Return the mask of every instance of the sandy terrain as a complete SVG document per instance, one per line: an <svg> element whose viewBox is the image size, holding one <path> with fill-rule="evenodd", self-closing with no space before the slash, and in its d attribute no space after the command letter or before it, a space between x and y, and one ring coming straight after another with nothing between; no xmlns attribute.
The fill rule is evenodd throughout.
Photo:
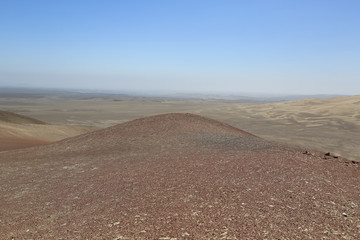
<svg viewBox="0 0 360 240"><path fill-rule="evenodd" d="M158 114L174 112L188 112L210 117L227 123L267 139L296 144L304 147L327 151L355 160L359 160L360 152L359 144L360 140L360 96L344 97L325 99L312 99L289 102L284 102L264 104L213 100L206 99L202 100L187 100L177 99L128 97L94 98L81 99L77 98L42 97L30 98L6 96L8 97L0 97L0 109L12 111L50 123L64 125L84 125L105 127L142 117Z"/></svg>
<svg viewBox="0 0 360 240"><path fill-rule="evenodd" d="M20 148L46 144L66 138L71 137L91 131L98 129L94 127L80 126L70 125L72 126L58 125L50 125L40 121L34 119L4 111L0 111L0 151L7 150L16 149Z"/></svg>
<svg viewBox="0 0 360 240"><path fill-rule="evenodd" d="M3 122L7 123L24 124L40 124L38 125L44 124L42 125L46 124L46 123L33 118L28 117L11 112L3 111L0 110L0 121Z"/></svg>
<svg viewBox="0 0 360 240"><path fill-rule="evenodd" d="M360 96L354 96L350 97L342 97L326 99L308 99L290 102L284 102L264 104L252 104L248 105L240 104L236 106L232 105L227 113L223 114L222 120L235 126L242 128L266 139L280 141L286 143L291 143L309 148L332 152L339 155L355 160L360 161L360 148L358 147L360 142ZM221 110L206 115L218 118L217 116L221 114L222 110Z"/></svg>
<svg viewBox="0 0 360 240"><path fill-rule="evenodd" d="M129 122L44 146L22 149L15 151L0 152L0 183L0 239L194 239L360 239L360 168L358 163L317 152L296 148L267 141L220 122L190 114L168 114Z"/></svg>
<svg viewBox="0 0 360 240"><path fill-rule="evenodd" d="M41 145L82 134L96 129L98 128L83 126L74 126L52 125L23 124L4 123L0 121L0 151L2 150L15 149L30 146Z"/></svg>

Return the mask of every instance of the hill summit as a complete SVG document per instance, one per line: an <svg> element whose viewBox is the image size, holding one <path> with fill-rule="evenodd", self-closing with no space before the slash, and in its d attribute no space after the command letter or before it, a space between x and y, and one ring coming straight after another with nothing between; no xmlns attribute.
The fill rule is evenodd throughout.
<svg viewBox="0 0 360 240"><path fill-rule="evenodd" d="M46 239L62 238L81 239L299 239L327 239L335 238L358 239L360 227L360 179L359 164L339 157L266 141L251 134L215 120L191 114L165 114L132 121L57 142L49 145L5 152L0 152L1 183L0 194L0 239L23 238Z"/></svg>

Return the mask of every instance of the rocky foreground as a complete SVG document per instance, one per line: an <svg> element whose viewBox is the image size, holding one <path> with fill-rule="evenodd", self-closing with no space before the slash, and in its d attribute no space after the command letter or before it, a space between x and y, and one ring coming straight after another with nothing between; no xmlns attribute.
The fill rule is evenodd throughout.
<svg viewBox="0 0 360 240"><path fill-rule="evenodd" d="M360 169L358 163L332 155L266 141L251 134L214 120L191 114L167 114L137 120L60 141L49 145L18 150L0 152L0 239L360 239Z"/></svg>

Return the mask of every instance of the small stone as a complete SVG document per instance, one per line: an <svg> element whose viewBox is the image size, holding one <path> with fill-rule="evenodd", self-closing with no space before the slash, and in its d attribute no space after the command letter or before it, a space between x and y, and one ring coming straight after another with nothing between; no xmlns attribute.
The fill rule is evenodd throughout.
<svg viewBox="0 0 360 240"><path fill-rule="evenodd" d="M184 233L182 233L182 237L186 237L191 235L190 234L186 232Z"/></svg>
<svg viewBox="0 0 360 240"><path fill-rule="evenodd" d="M345 217L349 216L346 214L348 213L343 212L342 215Z"/></svg>
<svg viewBox="0 0 360 240"><path fill-rule="evenodd" d="M222 235L224 236L228 234L228 232L226 231L221 234Z"/></svg>

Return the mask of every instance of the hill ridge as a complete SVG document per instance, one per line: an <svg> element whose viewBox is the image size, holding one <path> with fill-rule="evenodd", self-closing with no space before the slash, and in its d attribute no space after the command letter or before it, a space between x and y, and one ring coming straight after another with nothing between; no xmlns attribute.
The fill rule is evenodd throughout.
<svg viewBox="0 0 360 240"><path fill-rule="evenodd" d="M0 121L11 123L22 124L48 124L44 122L33 118L22 115L7 111L0 110Z"/></svg>

